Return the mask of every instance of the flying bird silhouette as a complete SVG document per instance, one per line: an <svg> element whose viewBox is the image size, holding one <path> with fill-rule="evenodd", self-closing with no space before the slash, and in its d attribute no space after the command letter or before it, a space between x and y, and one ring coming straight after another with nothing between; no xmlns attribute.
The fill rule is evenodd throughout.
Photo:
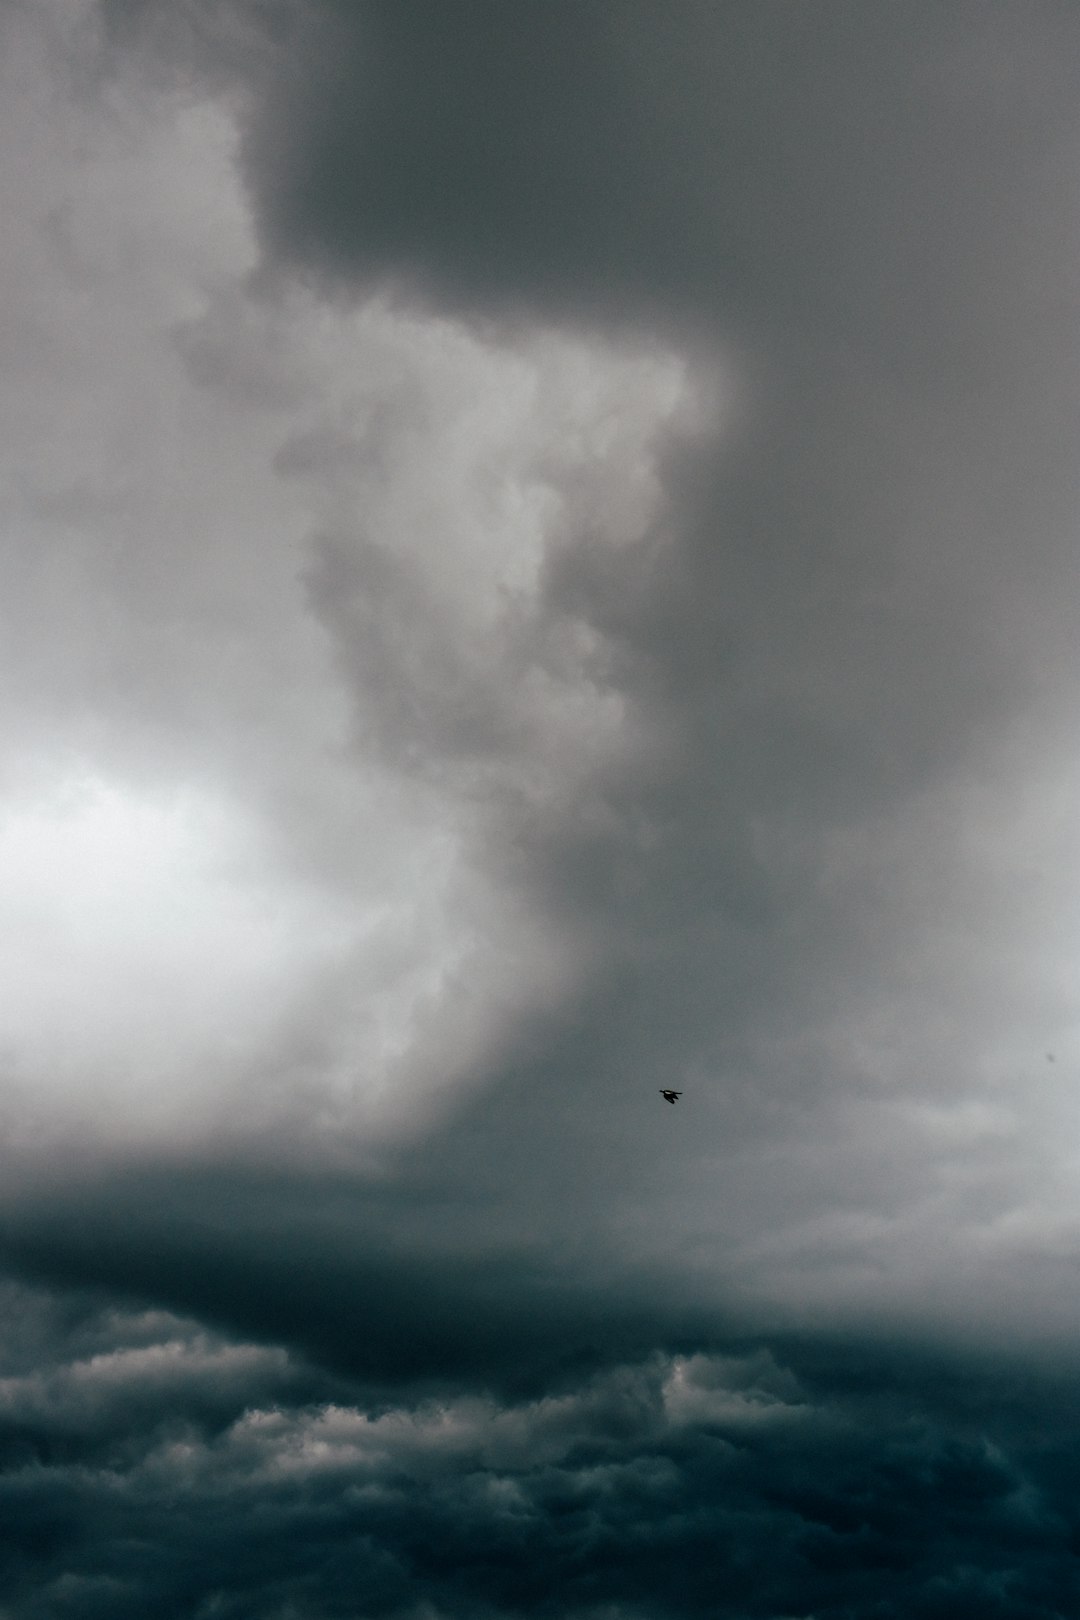
<svg viewBox="0 0 1080 1620"><path fill-rule="evenodd" d="M677 1099L681 1097L682 1093L668 1088L661 1088L660 1094L670 1103L674 1105Z"/></svg>

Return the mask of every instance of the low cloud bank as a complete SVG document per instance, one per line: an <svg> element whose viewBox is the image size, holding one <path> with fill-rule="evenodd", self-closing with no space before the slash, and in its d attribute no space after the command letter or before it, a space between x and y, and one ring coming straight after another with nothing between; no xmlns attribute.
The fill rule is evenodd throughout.
<svg viewBox="0 0 1080 1620"><path fill-rule="evenodd" d="M984 1359L934 1358L835 1340L829 1347L756 1341L606 1365L539 1398L511 1401L470 1393L370 1403L282 1351L226 1341L179 1317L101 1308L89 1296L7 1293L23 1326L7 1345L0 1391L0 1502L3 1512L5 1613L18 1620L47 1616L303 1616L498 1617L768 1617L949 1619L1054 1620L1076 1599L1077 1480L1074 1382Z"/></svg>

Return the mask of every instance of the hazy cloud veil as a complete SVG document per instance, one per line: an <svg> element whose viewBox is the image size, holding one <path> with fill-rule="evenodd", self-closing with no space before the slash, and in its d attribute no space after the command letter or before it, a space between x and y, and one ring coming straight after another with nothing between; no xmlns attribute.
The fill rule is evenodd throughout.
<svg viewBox="0 0 1080 1620"><path fill-rule="evenodd" d="M1078 666L1080 21L1067 3L624 0L10 0L0 8L0 717L0 1260L0 1615L272 1620L759 1617L763 1620L1049 1620L1075 1612L1080 1075Z"/></svg>

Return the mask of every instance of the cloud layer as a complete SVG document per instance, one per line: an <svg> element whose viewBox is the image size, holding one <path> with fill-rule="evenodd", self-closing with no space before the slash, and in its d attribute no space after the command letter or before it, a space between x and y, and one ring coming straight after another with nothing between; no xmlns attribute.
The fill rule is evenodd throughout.
<svg viewBox="0 0 1080 1620"><path fill-rule="evenodd" d="M1071 6L707 4L236 0L43 2L0 10L0 515L0 1253L10 1279L1 1391L12 1615L523 1617L1052 1618L1074 1605L1072 1467L1078 1175L1076 472L1077 19Z"/></svg>
<svg viewBox="0 0 1080 1620"><path fill-rule="evenodd" d="M18 1615L300 1615L459 1616L815 1615L1051 1617L1075 1590L1075 1433L1045 1420L1076 1391L1046 1378L1017 1383L1016 1369L857 1353L834 1341L827 1357L754 1345L691 1355L654 1354L534 1399L505 1403L472 1396L364 1411L281 1354L212 1340L181 1319L96 1310L88 1300L8 1296L23 1322L20 1367L0 1384L7 1597ZM74 1359L52 1366L33 1355L28 1322L52 1345L53 1316L64 1315Z"/></svg>

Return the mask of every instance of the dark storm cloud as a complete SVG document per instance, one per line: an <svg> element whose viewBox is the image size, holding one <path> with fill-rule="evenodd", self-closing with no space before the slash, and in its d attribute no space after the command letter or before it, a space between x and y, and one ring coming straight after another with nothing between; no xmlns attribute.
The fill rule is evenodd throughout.
<svg viewBox="0 0 1080 1620"><path fill-rule="evenodd" d="M555 1265L547 1246L489 1240L479 1251L469 1242L461 1185L443 1189L399 1171L382 1199L352 1179L318 1186L293 1178L232 1172L186 1176L161 1172L114 1179L108 1190L85 1188L79 1201L52 1197L44 1210L25 1200L6 1224L2 1247L7 1263L30 1276L164 1304L231 1332L297 1347L314 1360L378 1391L415 1386L522 1388L647 1344L655 1330L655 1309L646 1290L607 1285L594 1264ZM485 1226L498 1206L489 1196L478 1202Z"/></svg>
<svg viewBox="0 0 1080 1620"><path fill-rule="evenodd" d="M325 1391L279 1358L268 1379L265 1354L197 1335L181 1320L96 1312L86 1297L15 1300L26 1315L64 1316L79 1329L50 1343L58 1368L16 1372L0 1385L0 1461L5 1595L12 1615L179 1615L385 1615L596 1616L812 1615L821 1620L858 1615L1045 1620L1068 1613L1077 1593L1074 1424L1048 1421L1076 1401L1072 1383L990 1362L956 1362L835 1342L814 1347L749 1343L681 1357L658 1351L561 1384L543 1397L506 1402L463 1395L365 1410L351 1403L347 1386ZM189 1381L220 1385L215 1412L181 1398L185 1358ZM110 1365L126 1356L131 1364L127 1408L111 1399ZM236 1386L229 1402L220 1369L232 1355Z"/></svg>
<svg viewBox="0 0 1080 1620"><path fill-rule="evenodd" d="M614 551L581 532L546 560L538 642L564 623L586 624L604 648L594 679L627 702L658 741L655 776L634 759L605 773L596 791L607 815L589 820L574 805L537 818L503 797L493 850L511 849L535 897L607 939L609 979L579 1018L594 1032L545 1066L542 1104L521 1095L494 1126L473 1118L478 1160L511 1158L524 1180L565 1187L563 1109L584 1074L596 1104L574 1127L592 1143L598 1180L575 1187L570 1207L589 1208L609 1157L636 1192L654 1185L653 1149L621 1095L627 1074L723 1075L725 1131L754 1139L756 1110L772 1107L793 1126L866 1077L836 1046L842 1007L864 1005L871 1049L902 1030L912 1071L953 1070L996 1016L961 946L913 993L919 1012L901 1012L928 918L944 907L977 935L982 875L968 865L965 825L980 816L979 775L1027 768L1017 734L1039 737L1072 679L1064 605L1077 581L1071 522L1080 494L1069 432L1079 409L1075 337L1059 320L1076 224L1052 203L1072 170L1075 17L1062 6L1026 15L1003 6L471 6L391 5L319 10L329 29L297 78L283 79L248 125L247 163L268 259L359 295L378 285L452 313L643 327L732 358L738 403L730 439L670 455L662 509L641 542ZM444 659L409 682L368 679L372 626L350 610L347 565L315 575L313 603L340 648L359 706L379 700L424 771L457 759L470 733L493 737L492 705L523 664L496 660L479 686ZM850 1165L840 1178L858 1208L899 1208L924 1171L882 1169L876 1194L855 1192ZM757 1196L727 1162L724 1221L731 1203ZM384 581L364 601L394 618Z"/></svg>
<svg viewBox="0 0 1080 1620"><path fill-rule="evenodd" d="M949 1157L865 1102L901 1032L918 1101L969 1082L963 1045L995 1025L1014 959L968 967L972 938L988 932L963 834L982 802L968 762L989 746L988 774L1009 769L994 750L1057 666L1071 566L1063 523L1077 480L1064 437L1077 386L1020 292L1045 292L1069 237L1048 201L1069 129L1071 13L1051 6L1030 24L1005 7L572 6L155 7L106 5L114 44L220 85L247 84L240 108L264 272L171 328L171 347L222 432L245 401L286 409L291 358L273 272L304 273L362 298L379 284L452 312L509 317L518 359L551 337L531 317L658 333L733 372L731 414L689 447L662 412L583 502L584 470L549 453L563 421L526 418L520 484L562 503L530 595L501 592L493 631L469 615L474 507L453 525L420 456L394 455L469 397L400 381L391 401L259 435L246 469L270 446L283 491L309 480L332 512L306 532L304 603L326 634L353 724L347 762L359 772L377 755L407 779L457 795L467 860L554 929L573 984L467 1055L474 1096L396 1158L374 1192L357 1169L351 1211L291 1173L259 1190L226 1172L208 1200L206 1241L197 1243L168 1177L25 1195L12 1216L10 1253L48 1276L138 1287L238 1330L287 1338L302 1317L320 1355L343 1355L331 1304L344 1278L383 1301L359 1369L381 1378L403 1342L402 1367L511 1381L553 1338L588 1345L586 1297L608 1266L604 1321L726 1309L727 1297L834 1268L850 1304L927 1309L923 1257L981 1249L983 1210L1008 1205L1010 1116L975 1113L982 1189L953 1193ZM312 705L258 748L230 714L219 758L316 779L326 748ZM597 516L660 440L659 493L636 532L611 537ZM177 689L211 731L251 694L225 656L216 674ZM272 804L310 860L347 848L353 823L305 816L278 793ZM338 1013L329 992L267 1062L285 1088ZM263 547L230 563L238 625L260 621ZM604 756L602 727L564 735L566 713L625 713L636 746ZM440 971L437 1011L466 1002L474 963ZM422 1013L406 1036L443 1066L445 1026ZM377 523L381 476L424 497ZM448 374L480 365L466 343L439 330ZM656 1085L674 1081L694 1100L658 1124ZM1014 1331L1017 1268L986 1300ZM550 1329L531 1277L558 1278ZM858 1261L866 1232L878 1234L889 1260ZM193 594L214 601L216 547ZM646 368L624 380L628 395L657 386ZM259 1253L256 1235L268 1204L275 1241ZM1068 1276L1070 1261L1055 1251L1039 1276ZM444 600L461 578L466 606L456 617ZM260 691L270 667L256 660L243 679ZM490 949L511 956L511 927Z"/></svg>
<svg viewBox="0 0 1080 1620"><path fill-rule="evenodd" d="M925 1310L924 1256L981 1248L983 1210L1009 1203L1009 1110L973 1115L983 1187L970 1196L948 1162L878 1089L899 1038L916 1103L962 1098L1016 981L1015 952L970 964L1002 913L1041 905L1018 869L985 899L967 840L992 780L1028 763L1015 734L1038 741L1054 706L1028 714L1066 658L1076 469L1065 427L1078 405L1069 352L1032 313L1066 261L1070 227L1053 204L1071 126L1073 13L995 7L426 5L182 8L116 2L103 8L116 49L234 86L263 262L253 280L215 260L200 280L237 286L171 329L171 349L221 432L253 398L275 413L292 399L271 338L288 326L280 283L304 274L362 301L376 285L450 313L489 314L516 358L536 356L558 318L698 350L731 384L731 413L689 448L661 409L588 502L575 497L587 474L541 442L578 425L526 416L517 484L560 512L541 539L532 596L494 577L493 629L480 618L468 566L478 507L451 516L422 455L394 457L425 430L423 386L400 385L390 410L343 408L257 435L244 469L261 468L269 445L282 491L310 481L328 505L306 531L302 570L282 543L273 588L284 621L297 571L333 658L352 728L343 756L359 776L375 755L411 785L447 789L467 868L552 928L570 983L466 1049L473 1097L388 1172L376 1242L419 1279L472 1267L493 1234L582 1290L620 1249L628 1272L687 1268L689 1297L766 1286L776 1264L786 1292L820 1264L891 1304L897 1258L908 1302ZM226 734L213 760L316 779L330 748L307 708L250 746L254 691L285 692L308 666L235 668L224 637L219 668L201 686L181 657L175 681L193 728ZM14 1244L51 1265L116 1218L100 1186L86 1200L27 1198ZM476 969L435 955L436 984L403 1036L437 1072ZM288 805L278 777L269 804L309 861L348 849L349 819ZM329 990L261 1061L288 1086L340 1013ZM664 455L638 531L610 535L597 516L660 441ZM238 548L227 565L241 644L261 618L266 547ZM511 959L520 932L463 903L446 932L489 934L489 958ZM447 373L468 371L498 400L508 379L438 327ZM660 1124L649 1113L661 1082L688 1083L694 1102ZM213 603L223 547L212 546L192 596ZM606 755L600 714L623 716L633 745ZM119 1246L132 1277L153 1267L135 1226ZM318 1199L282 1181L279 1225ZM429 417L469 417L450 388L431 394ZM1021 1267L986 1296L1008 1321ZM852 1261L866 1231L879 1234L890 1263ZM416 1182L440 1188L438 1244ZM331 1219L320 1229L333 1275L344 1244ZM159 614L178 591L147 565ZM196 509L170 557L210 526ZM378 1039L341 1067L377 1067ZM227 1199L203 1257L210 1280ZM1021 1009L1023 1034L1042 1011L1035 991ZM400 1290L422 1316L428 1283ZM568 737L560 728L578 707L590 722ZM968 1129L929 1110L928 1130ZM613 362L593 332L596 374ZM272 1299L273 1254L257 1294ZM646 368L624 391L657 387Z"/></svg>
<svg viewBox="0 0 1080 1620"><path fill-rule="evenodd" d="M1036 22L1003 5L865 6L840 0L810 9L788 0L713 5L555 1L509 8L479 0L448 9L431 0L308 7L310 48L254 121L249 158L264 230L275 253L350 280L389 275L488 314L519 303L548 313L626 316L644 304L654 321L708 310L709 319L755 315L799 344L823 336L857 341L867 328L940 342L942 321L964 314L966 277L987 268L975 256L1001 245L992 203L1008 193L1013 224L1030 205L1023 195L1067 119L1073 79L1067 55L1073 24L1066 6L1043 7ZM911 358L931 359L926 341Z"/></svg>
<svg viewBox="0 0 1080 1620"><path fill-rule="evenodd" d="M1015 533L1031 534L1047 575L1074 577L1059 515L1079 493L1063 423L1078 403L1071 369L1048 355L1040 300L1058 295L1068 232L1048 215L1047 195L1067 157L1074 91L1069 10L1050 6L1031 24L1008 6L580 5L458 6L418 3L315 8L310 50L261 102L248 127L248 167L269 258L355 287L418 288L437 309L638 323L732 350L748 364L756 421L718 464L714 447L667 468L668 506L639 548L616 554L581 535L551 564L540 629L582 621L604 636L607 685L641 705L671 750L655 794L637 777L607 783L615 834L540 828L546 882L569 897L588 893L625 940L664 955L664 917L759 929L774 950L777 916L810 901L804 870L777 879L751 829L755 819L813 865L829 829L857 826L942 778L985 729L1016 720L1045 661L1026 635L1008 635L1009 599L1033 594L1016 563ZM410 692L401 666L381 681L391 731L423 761L456 749L463 726L493 738L491 705L523 670L514 662L478 690L441 659ZM369 657L390 582L368 578L367 621L350 621L335 551L326 552L313 602L350 658ZM837 920L808 912L805 933L834 938ZM647 857L633 829L661 830ZM1050 600L1049 662L1060 632Z"/></svg>
<svg viewBox="0 0 1080 1620"><path fill-rule="evenodd" d="M971 1345L1075 1336L1075 1178L1057 1148L1075 1122L1060 1062L1058 1109L1000 1086L1001 1071L1071 1022L1072 916L1039 956L1065 865L1070 778L1056 775L1074 710L1077 339L1059 313L1071 290L1077 22L1069 6L471 3L165 5L109 0L107 46L180 107L213 93L217 118L157 126L156 170L104 142L102 228L60 211L50 229L111 289L106 339L86 339L80 420L98 423L100 382L123 372L118 464L83 448L33 496L57 565L33 576L19 624L82 625L48 664L42 708L112 719L118 756L178 757L194 777L242 782L293 865L349 899L355 924L399 904L405 920L372 955L347 957L262 1044L226 1019L246 1062L240 1102L192 1048L159 1087L170 1106L161 1153L124 1133L154 1091L155 1045L116 1043L130 1076L114 1094L93 1070L84 1090L107 1147L88 1168L75 1123L43 1147L12 1104L13 1169L3 1189L0 1259L39 1296L11 1286L0 1397L3 1599L14 1616L338 1617L809 1620L1056 1620L1076 1607L1075 1380ZM229 117L238 118L261 265L233 197L178 292L168 275L209 198L229 189ZM153 229L113 259L107 205L122 170ZM718 420L687 427L675 405L680 354L716 388ZM266 930L247 926L190 938L211 980ZM147 254L168 290L133 327L126 276ZM461 863L431 923L429 830ZM413 1139L389 1143L368 1122L399 1099ZM144 1024L183 1055L183 1004ZM513 993L548 970L548 953L570 967L532 1002ZM427 1070L461 1088L425 1114ZM254 881L280 900L279 872L260 847ZM255 1015L306 962L251 990ZM166 475L169 510L128 500ZM193 910L217 920L228 891L206 886ZM477 995L477 1035L454 1021ZM149 400L170 401L155 439Z"/></svg>
<svg viewBox="0 0 1080 1620"><path fill-rule="evenodd" d="M356 721L356 760L378 749L420 781L450 782L480 814L469 834L493 880L563 926L565 943L601 941L596 985L583 973L570 1009L578 1044L513 1061L491 1070L544 1077L543 1103L512 1083L497 1126L469 1117L476 1160L513 1161L525 1180L565 1189L563 1105L584 1073L594 1102L573 1130L635 1190L653 1174L651 1144L622 1103L623 1078L708 1076L712 1125L733 1141L756 1136L769 1109L795 1130L827 1094L860 1089L866 1066L844 1053L846 1008L858 1008L869 1028L848 1043L871 1051L902 1025L915 1071L956 1068L965 1043L997 1017L997 992L971 988L966 942L1023 899L1004 880L983 899L965 828L984 812L983 779L1027 769L1055 715L1054 681L1069 667L1067 603L1077 570L1068 517L1080 495L1068 427L1078 408L1074 340L1057 319L1075 223L1053 203L1068 170L1075 85L1075 16L1068 7L799 5L389 4L229 11L264 42L244 109L244 157L269 284L278 270L363 299L375 287L517 333L539 319L659 335L732 371L734 404L714 439L668 452L661 501L643 536L612 548L573 513L565 543L548 545L528 614L513 606L488 640L439 610L429 574L450 546L440 515L418 511L406 535L367 534L367 508L313 537L307 601L329 636ZM568 781L522 717L519 693L530 678L557 683L566 669L625 708L649 746ZM291 440L277 462L289 478L378 457L412 417ZM154 38L161 8L117 3L105 8L120 41ZM186 8L190 56L214 57L214 13ZM949 913L965 945L927 947L923 933L935 912ZM554 786L539 802L521 783L531 757ZM908 1167L879 1181L888 1203L922 1174ZM937 972L911 985L910 957L938 952ZM593 639L588 659L565 652L583 632ZM586 1178L568 1208L594 1201Z"/></svg>

